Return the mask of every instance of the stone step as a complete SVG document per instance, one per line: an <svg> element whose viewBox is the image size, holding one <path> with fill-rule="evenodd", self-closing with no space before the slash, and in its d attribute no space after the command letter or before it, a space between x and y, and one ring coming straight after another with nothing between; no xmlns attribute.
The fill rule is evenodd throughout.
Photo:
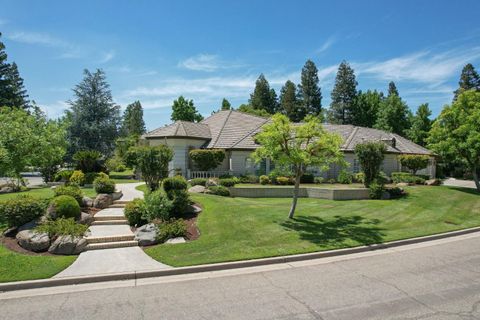
<svg viewBox="0 0 480 320"><path fill-rule="evenodd" d="M115 203L111 205L107 208L124 208L125 206L125 204L115 204Z"/></svg>
<svg viewBox="0 0 480 320"><path fill-rule="evenodd" d="M126 204L130 202L131 201L125 200L116 200L112 203L115 204Z"/></svg>
<svg viewBox="0 0 480 320"><path fill-rule="evenodd" d="M117 220L126 220L125 216L113 215L108 216L104 215L95 215L94 217L94 221L100 221Z"/></svg>
<svg viewBox="0 0 480 320"><path fill-rule="evenodd" d="M115 242L130 241L134 240L135 236L132 234L127 234L123 235L103 236L94 236L86 237L85 240L86 238L88 244L99 243L106 243Z"/></svg>
<svg viewBox="0 0 480 320"><path fill-rule="evenodd" d="M94 221L92 224L92 226L99 225L123 225L128 224L128 221L125 219L121 220L108 220Z"/></svg>
<svg viewBox="0 0 480 320"><path fill-rule="evenodd" d="M87 245L85 249L86 251L91 250L107 249L114 248L131 247L138 246L138 241L132 240L130 241L120 241L116 242L96 243L92 243Z"/></svg>

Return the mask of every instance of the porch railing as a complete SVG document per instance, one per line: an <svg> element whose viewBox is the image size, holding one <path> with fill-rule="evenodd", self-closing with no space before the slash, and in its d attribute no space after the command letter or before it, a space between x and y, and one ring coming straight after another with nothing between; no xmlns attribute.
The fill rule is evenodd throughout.
<svg viewBox="0 0 480 320"><path fill-rule="evenodd" d="M187 179L204 178L217 178L224 175L234 175L234 171L197 171L187 170Z"/></svg>

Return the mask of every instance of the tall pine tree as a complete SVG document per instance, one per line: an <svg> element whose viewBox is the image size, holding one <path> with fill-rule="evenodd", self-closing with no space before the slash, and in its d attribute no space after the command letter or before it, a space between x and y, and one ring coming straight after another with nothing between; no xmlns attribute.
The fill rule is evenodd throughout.
<svg viewBox="0 0 480 320"><path fill-rule="evenodd" d="M388 96L395 94L395 95L399 96L399 93L397 88L394 82L392 80L389 84L388 91Z"/></svg>
<svg viewBox="0 0 480 320"><path fill-rule="evenodd" d="M303 106L305 110L306 114L313 115L317 116L321 114L322 110L321 100L322 100L321 88L319 86L318 70L316 66L313 61L307 60L302 70L301 75L301 83L299 86L299 95L301 98Z"/></svg>
<svg viewBox="0 0 480 320"><path fill-rule="evenodd" d="M274 114L277 110L277 97L275 92L273 88L271 89L269 84L264 75L262 73L256 81L254 91L250 97L249 103L253 109L260 110L264 110L270 114Z"/></svg>
<svg viewBox="0 0 480 320"><path fill-rule="evenodd" d="M426 139L428 138L430 129L432 125L432 121L430 117L432 113L429 108L428 103L423 103L425 104L420 105L417 110L415 116L412 117L411 126L406 132L409 139L418 144L422 146L426 146Z"/></svg>
<svg viewBox="0 0 480 320"><path fill-rule="evenodd" d="M221 110L231 110L231 105L229 101L225 98L223 98L221 108Z"/></svg>
<svg viewBox="0 0 480 320"><path fill-rule="evenodd" d="M465 91L473 89L478 92L479 90L480 92L480 77L479 75L472 64L468 63L462 70L459 83L459 88L455 91L454 92L454 101L456 100L459 94Z"/></svg>
<svg viewBox="0 0 480 320"><path fill-rule="evenodd" d="M291 80L287 80L285 84L282 88L280 94L280 108L281 112L288 116L291 121L295 122L299 122L303 120L306 115L306 110L305 105L301 103L301 101L298 97L297 89L295 85Z"/></svg>
<svg viewBox="0 0 480 320"><path fill-rule="evenodd" d="M331 103L329 115L329 120L334 123L343 124L352 124L352 116L354 111L357 92L356 88L357 84L354 71L346 61L343 61L340 65L336 76L335 85L331 95Z"/></svg>
<svg viewBox="0 0 480 320"><path fill-rule="evenodd" d="M121 132L122 136L140 136L146 132L145 124L143 118L143 109L140 101L135 101L127 106L125 110L123 115L123 119L121 128Z"/></svg>
<svg viewBox="0 0 480 320"><path fill-rule="evenodd" d="M106 80L105 74L102 70L98 69L93 73L84 69L84 79L73 89L75 97L73 101L68 101L72 108L67 111L67 118L70 122L67 132L69 143L68 157L70 157L76 152L82 150L95 150L100 152L107 157L112 154L115 146L114 142L118 135L118 127L120 122L119 107L113 101L109 85Z"/></svg>

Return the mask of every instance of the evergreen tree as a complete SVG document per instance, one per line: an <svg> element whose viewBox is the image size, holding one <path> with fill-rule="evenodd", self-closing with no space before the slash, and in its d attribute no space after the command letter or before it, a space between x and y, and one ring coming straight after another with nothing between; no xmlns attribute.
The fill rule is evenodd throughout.
<svg viewBox="0 0 480 320"><path fill-rule="evenodd" d="M229 101L225 98L223 98L221 108L221 110L231 110L231 105Z"/></svg>
<svg viewBox="0 0 480 320"><path fill-rule="evenodd" d="M392 95L393 94L397 95L398 97L399 95L399 93L395 84L392 80L389 84L388 91L388 96Z"/></svg>
<svg viewBox="0 0 480 320"><path fill-rule="evenodd" d="M455 91L454 92L454 101L456 100L459 94L465 91L473 89L478 92L479 90L480 92L480 77L479 75L472 64L468 63L462 70L461 77L460 75L459 88Z"/></svg>
<svg viewBox="0 0 480 320"><path fill-rule="evenodd" d="M433 114L429 108L428 103L423 103L425 104L420 105L417 110L415 116L412 117L411 128L407 130L407 137L414 142L422 146L426 146L426 139L427 139L432 125L432 121L429 117Z"/></svg>
<svg viewBox="0 0 480 320"><path fill-rule="evenodd" d="M29 109L29 104L27 92L24 87L23 80L19 74L17 65L14 61L12 64L7 63L7 55L5 51L5 45L0 40L0 107L5 106L14 108Z"/></svg>
<svg viewBox="0 0 480 320"><path fill-rule="evenodd" d="M377 116L383 99L383 93L369 90L366 92L359 91L355 101L354 108L352 114L352 124L359 126L372 128L375 124L377 120Z"/></svg>
<svg viewBox="0 0 480 320"><path fill-rule="evenodd" d="M194 105L193 100L185 99L182 95L178 99L173 101L171 120L174 121L183 121L198 122L203 120L203 116L198 112Z"/></svg>
<svg viewBox="0 0 480 320"><path fill-rule="evenodd" d="M264 110L270 114L275 113L277 108L276 94L274 90L275 89L271 89L269 83L262 73L256 81L254 92L250 96L249 103L253 109Z"/></svg>
<svg viewBox="0 0 480 320"><path fill-rule="evenodd" d="M357 84L355 77L354 71L346 61L343 61L340 65L336 76L335 85L331 95L332 100L330 110L330 118L332 122L342 124L352 124L352 116L357 92L356 88Z"/></svg>
<svg viewBox="0 0 480 320"><path fill-rule="evenodd" d="M404 135L406 130L409 128L410 124L409 122L410 112L407 105L402 100L398 95L392 94L382 101L376 122L374 126L375 128L395 133L400 135Z"/></svg>
<svg viewBox="0 0 480 320"><path fill-rule="evenodd" d="M128 105L125 110L123 116L123 120L121 130L121 134L124 136L140 136L146 132L145 124L143 118L143 109L141 104L138 100L133 103Z"/></svg>
<svg viewBox="0 0 480 320"><path fill-rule="evenodd" d="M66 117L69 123L67 133L70 146L69 147L68 156L70 157L79 150L95 150L100 152L107 157L112 154L115 145L114 142L118 135L118 126L120 121L119 108L113 101L109 85L106 80L105 74L102 70L98 69L93 73L85 69L84 72L84 79L73 89L75 97L74 101L68 101L72 109L67 111Z"/></svg>
<svg viewBox="0 0 480 320"><path fill-rule="evenodd" d="M282 87L280 95L280 108L283 113L288 116L291 121L295 122L299 122L303 120L306 115L306 110L305 105L301 103L300 99L298 97L295 84L288 79L283 87Z"/></svg>
<svg viewBox="0 0 480 320"><path fill-rule="evenodd" d="M321 89L318 84L319 82L318 74L318 70L316 66L313 61L307 60L302 70L301 75L301 83L299 86L299 95L302 99L303 107L307 115L308 114L317 116L322 113L322 107L321 102L322 98Z"/></svg>

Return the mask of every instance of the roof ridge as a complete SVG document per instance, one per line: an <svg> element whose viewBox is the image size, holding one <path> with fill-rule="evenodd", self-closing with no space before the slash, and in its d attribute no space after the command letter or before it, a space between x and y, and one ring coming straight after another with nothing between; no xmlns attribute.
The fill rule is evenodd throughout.
<svg viewBox="0 0 480 320"><path fill-rule="evenodd" d="M248 137L259 128L267 123L269 121L268 117L267 119L264 118L265 121L257 126L246 134L245 136L240 139L234 144L229 148L231 148L235 147L237 145Z"/></svg>
<svg viewBox="0 0 480 320"><path fill-rule="evenodd" d="M180 125L182 125L183 128L183 125L180 120L179 122L178 120L176 128L174 135L177 135Z"/></svg>
<svg viewBox="0 0 480 320"><path fill-rule="evenodd" d="M353 129L349 136L346 140L344 144L346 149L349 145L358 131L360 127L354 126L353 125Z"/></svg>
<svg viewBox="0 0 480 320"><path fill-rule="evenodd" d="M229 110L228 115L227 115L223 124L218 132L218 133L215 140L212 144L213 145L215 145L217 142L227 122L232 112L232 110Z"/></svg>

